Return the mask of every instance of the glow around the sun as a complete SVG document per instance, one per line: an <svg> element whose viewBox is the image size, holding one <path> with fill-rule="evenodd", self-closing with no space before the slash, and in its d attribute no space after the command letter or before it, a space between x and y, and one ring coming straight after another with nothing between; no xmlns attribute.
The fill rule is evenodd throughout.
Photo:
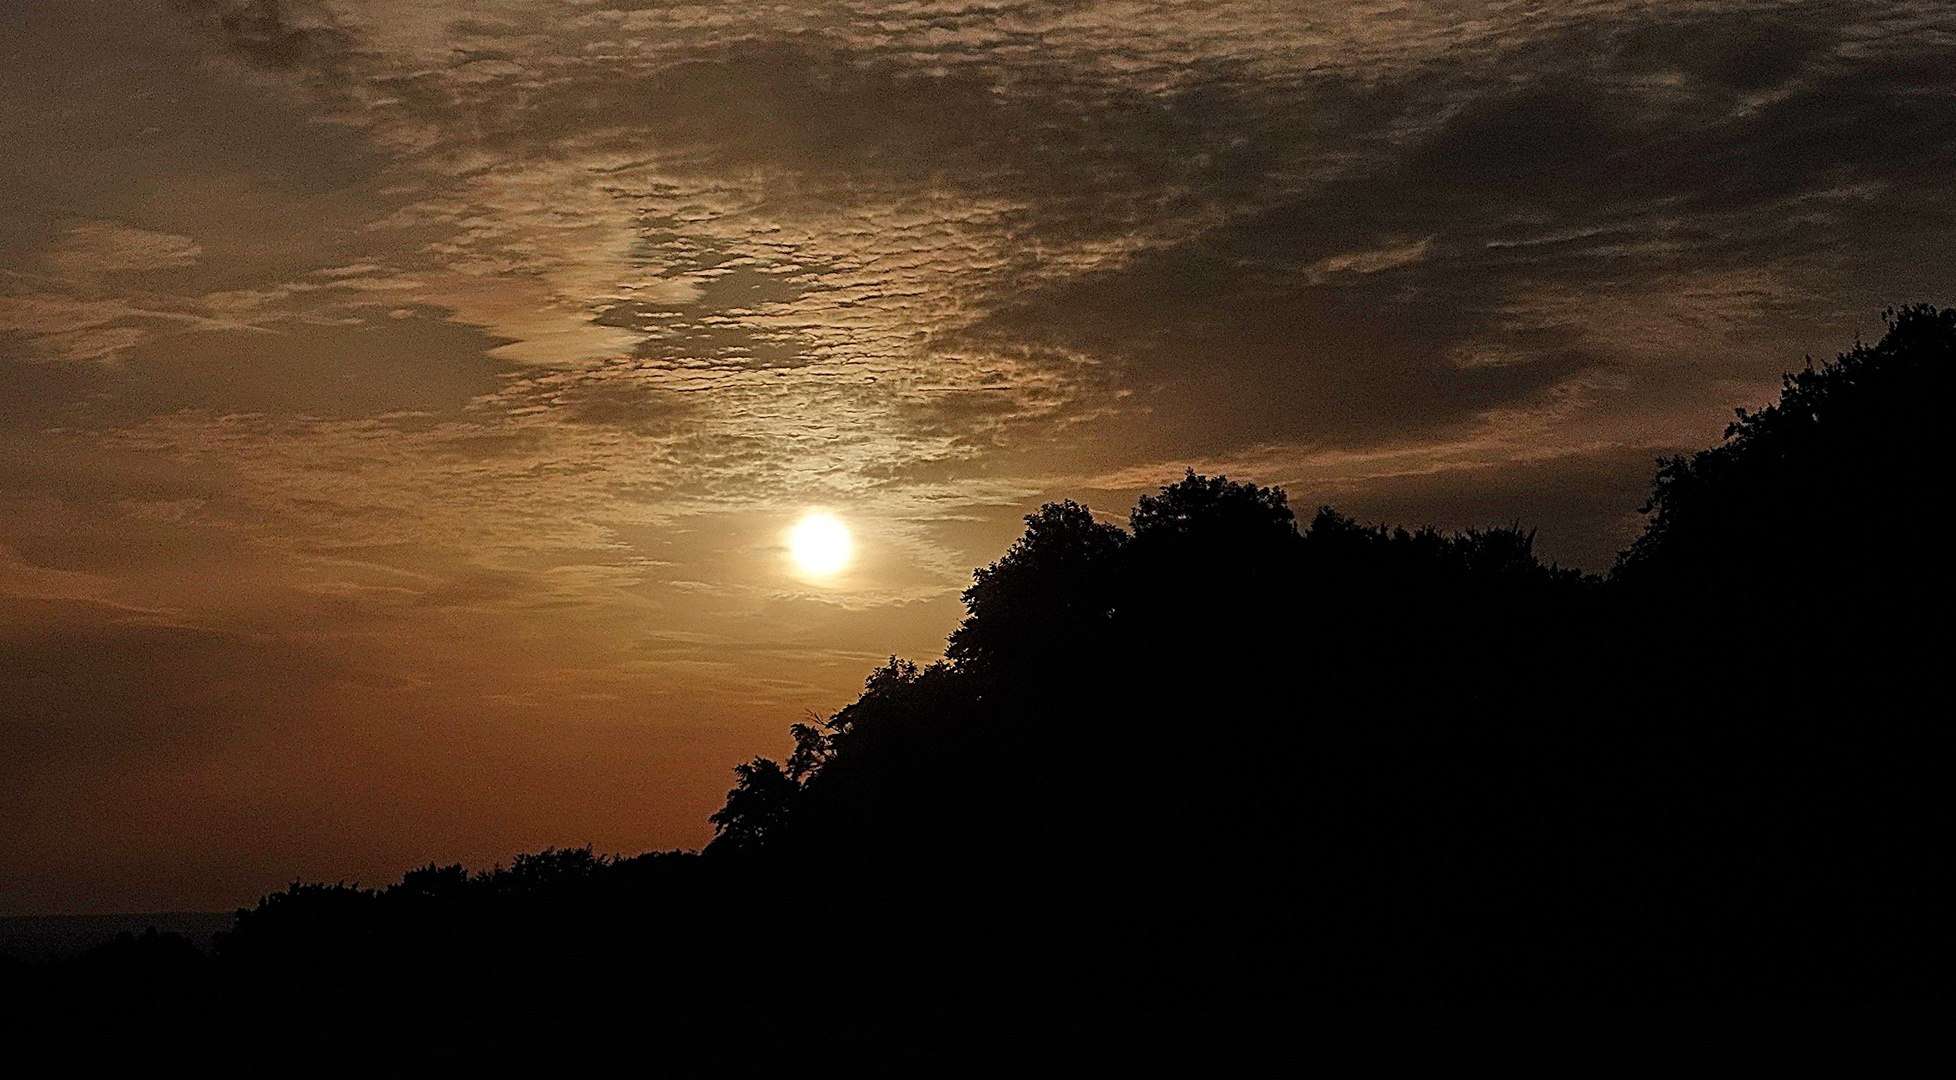
<svg viewBox="0 0 1956 1080"><path fill-rule="evenodd" d="M811 513L803 518L790 530L788 539L791 556L796 566L803 574L814 577L826 577L837 573L847 565L852 552L852 541L847 528L834 516L824 513Z"/></svg>

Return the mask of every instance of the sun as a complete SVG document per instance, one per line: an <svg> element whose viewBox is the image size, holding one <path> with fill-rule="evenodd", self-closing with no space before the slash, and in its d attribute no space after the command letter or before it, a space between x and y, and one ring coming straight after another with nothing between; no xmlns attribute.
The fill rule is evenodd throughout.
<svg viewBox="0 0 1956 1080"><path fill-rule="evenodd" d="M815 512L804 517L789 531L788 540L791 557L799 569L808 576L825 577L840 571L847 563L852 551L852 541L847 528L831 514Z"/></svg>

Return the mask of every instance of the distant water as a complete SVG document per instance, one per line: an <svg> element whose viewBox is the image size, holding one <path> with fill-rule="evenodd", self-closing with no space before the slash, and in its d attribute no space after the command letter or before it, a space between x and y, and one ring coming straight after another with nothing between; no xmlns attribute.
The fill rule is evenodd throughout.
<svg viewBox="0 0 1956 1080"><path fill-rule="evenodd" d="M0 917L0 953L29 961L75 955L113 939L118 932L142 933L148 928L180 934L202 949L209 951L214 933L231 928L235 912L168 912L139 914L19 916Z"/></svg>

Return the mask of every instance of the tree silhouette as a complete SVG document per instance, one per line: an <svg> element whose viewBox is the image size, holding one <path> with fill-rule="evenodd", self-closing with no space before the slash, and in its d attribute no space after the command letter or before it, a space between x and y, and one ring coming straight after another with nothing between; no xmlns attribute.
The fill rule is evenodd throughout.
<svg viewBox="0 0 1956 1080"><path fill-rule="evenodd" d="M1137 541L1167 542L1169 538L1191 544L1225 548L1236 555L1265 548L1280 548L1296 538L1295 518L1283 490L1230 481L1226 476L1201 477L1190 468L1182 481L1161 487L1159 494L1142 496L1129 520Z"/></svg>
<svg viewBox="0 0 1956 1080"><path fill-rule="evenodd" d="M1644 531L1619 558L1613 573L1619 579L1715 591L1724 596L1794 577L1817 585L1856 582L1881 573L1899 539L1888 522L1924 497L1924 468L1947 454L1943 421L1956 377L1956 311L1916 305L1885 313L1890 329L1877 345L1859 345L1835 361L1784 376L1781 401L1755 413L1739 408L1722 446L1662 461L1644 513L1650 517Z"/></svg>
<svg viewBox="0 0 1956 1080"><path fill-rule="evenodd" d="M968 616L949 638L946 656L955 663L970 665L1009 655L1038 656L1090 634L1108 616L1116 559L1129 538L1119 527L1096 521L1084 506L1068 501L1047 505L1025 518L1026 532L999 561L974 573L974 584L963 594Z"/></svg>
<svg viewBox="0 0 1956 1080"><path fill-rule="evenodd" d="M757 851L783 826L800 791L800 784L774 760L759 757L735 768L738 783L729 792L724 806L708 818L715 828L715 838L708 851L716 854Z"/></svg>

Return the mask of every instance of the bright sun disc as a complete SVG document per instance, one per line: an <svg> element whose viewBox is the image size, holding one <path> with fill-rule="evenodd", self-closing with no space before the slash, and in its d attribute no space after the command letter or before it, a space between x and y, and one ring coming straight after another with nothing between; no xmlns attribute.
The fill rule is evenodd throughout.
<svg viewBox="0 0 1956 1080"><path fill-rule="evenodd" d="M835 573L847 563L852 549L850 535L841 522L832 516L818 513L804 517L789 533L789 547L792 558L801 571L809 575L824 576Z"/></svg>

